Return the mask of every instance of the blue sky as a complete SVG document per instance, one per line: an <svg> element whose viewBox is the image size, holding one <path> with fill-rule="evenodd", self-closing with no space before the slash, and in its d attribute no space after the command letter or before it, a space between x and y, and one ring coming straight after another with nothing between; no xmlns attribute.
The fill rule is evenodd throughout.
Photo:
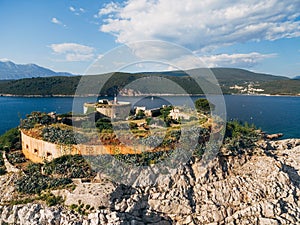
<svg viewBox="0 0 300 225"><path fill-rule="evenodd" d="M9 60L21 64L34 63L54 70L83 74L93 62L118 46L137 41L152 40L160 40L176 44L188 49L194 54L200 57L205 64L210 67L235 67L248 69L254 71L293 77L300 74L300 1L296 0L247 0L243 1L231 0L210 0L206 1L190 0L183 1L177 0L139 0L117 1L75 0L28 0L24 1L12 0L0 0L0 24L1 28L0 43L0 57L2 61ZM138 51L135 45L129 45L133 51Z"/></svg>

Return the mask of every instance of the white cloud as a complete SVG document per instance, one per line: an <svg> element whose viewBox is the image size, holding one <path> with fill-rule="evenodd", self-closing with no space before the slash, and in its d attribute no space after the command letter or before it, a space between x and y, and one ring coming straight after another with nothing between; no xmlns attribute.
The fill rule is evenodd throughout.
<svg viewBox="0 0 300 225"><path fill-rule="evenodd" d="M263 54L256 52L250 52L252 53L242 54L223 54L208 56L204 56L200 57L203 62L208 66L206 67L236 67L249 68L254 66L261 62L263 60L267 58L277 57L276 56L276 54Z"/></svg>
<svg viewBox="0 0 300 225"><path fill-rule="evenodd" d="M65 55L65 57L66 61L89 61L93 59L94 57L94 53L95 49L93 48L88 46L75 43L63 43L59 44L53 44L50 46L54 53L59 54Z"/></svg>
<svg viewBox="0 0 300 225"><path fill-rule="evenodd" d="M109 14L118 12L120 10L119 6L120 7L119 5L113 2L112 2L108 4L103 8L99 9L98 13L95 15L93 16L96 18L100 18L101 16Z"/></svg>
<svg viewBox="0 0 300 225"><path fill-rule="evenodd" d="M61 22L61 21L54 17L51 19L51 21L52 23L60 25L64 27L66 27L66 25Z"/></svg>
<svg viewBox="0 0 300 225"><path fill-rule="evenodd" d="M12 61L6 58L0 58L0 62L9 62Z"/></svg>
<svg viewBox="0 0 300 225"><path fill-rule="evenodd" d="M69 61L89 61L94 58L94 54L85 54L73 53L69 53L67 54L66 55L66 60Z"/></svg>
<svg viewBox="0 0 300 225"><path fill-rule="evenodd" d="M86 10L85 9L80 7L81 8L76 9L75 7L71 6L69 8L70 11L74 13L74 14L78 16L86 12Z"/></svg>
<svg viewBox="0 0 300 225"><path fill-rule="evenodd" d="M51 20L52 23L58 24L62 24L61 21L60 22L57 18L53 17Z"/></svg>
<svg viewBox="0 0 300 225"><path fill-rule="evenodd" d="M124 43L142 40L162 40L174 42L185 46L194 50L208 49L226 45L251 41L272 40L296 37L300 36L300 21L296 21L300 10L300 1L290 0L246 0L242 1L236 0L204 0L202 1L190 0L183 1L179 0L129 0L122 4L111 3L100 9L98 13L95 17L102 18L105 23L99 28L103 32L110 33L116 36L117 42Z"/></svg>

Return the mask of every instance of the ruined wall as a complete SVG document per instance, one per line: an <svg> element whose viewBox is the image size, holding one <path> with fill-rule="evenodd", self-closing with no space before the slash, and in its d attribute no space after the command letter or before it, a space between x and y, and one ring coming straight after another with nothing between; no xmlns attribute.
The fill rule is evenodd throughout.
<svg viewBox="0 0 300 225"><path fill-rule="evenodd" d="M51 161L52 159L60 157L64 155L73 155L77 154L86 155L91 155L114 154L139 154L143 152L152 150L148 147L143 145L130 146L120 145L117 146L113 145L86 145L82 144L74 145L70 145L56 144L37 139L29 136L22 131L21 132L22 146L22 150L25 157L36 163L41 163L45 161Z"/></svg>
<svg viewBox="0 0 300 225"><path fill-rule="evenodd" d="M107 116L111 118L115 118L124 119L129 115L131 108L131 104L129 103L124 102L120 102L120 104L114 105L109 105L100 107L96 107L96 111L100 112L102 114Z"/></svg>

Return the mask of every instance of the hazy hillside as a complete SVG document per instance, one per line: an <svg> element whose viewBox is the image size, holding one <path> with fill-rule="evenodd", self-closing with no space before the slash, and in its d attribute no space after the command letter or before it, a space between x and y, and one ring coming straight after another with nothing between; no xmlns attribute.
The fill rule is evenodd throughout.
<svg viewBox="0 0 300 225"><path fill-rule="evenodd" d="M289 78L281 76L276 76L268 74L256 73L246 70L242 69L230 68L211 68L212 71L220 83L229 84L234 84L248 82L264 82L276 80L288 80Z"/></svg>
<svg viewBox="0 0 300 225"><path fill-rule="evenodd" d="M0 81L0 94L25 95L73 95L75 92L78 83L81 77L76 76L72 77L68 77L60 76L61 77L56 77L34 78L27 78L18 80L6 81Z"/></svg>
<svg viewBox="0 0 300 225"><path fill-rule="evenodd" d="M209 68L211 69L204 68L200 68L198 69L194 69L186 71L178 71L156 72L146 72L142 74L151 75L157 75L180 76L189 76L189 74L196 75L198 74L202 76L205 75L206 79L209 76L213 75L218 79L219 83L228 83L232 84L257 81L255 82L262 82L274 80L288 80L289 78L281 76L270 75L270 74L257 73L242 69L234 68Z"/></svg>
<svg viewBox="0 0 300 225"><path fill-rule="evenodd" d="M72 74L68 73L59 72L55 72L49 69L41 67L35 64L16 64L10 61L0 61L0 80L12 80L26 78L39 77L60 76L72 76Z"/></svg>
<svg viewBox="0 0 300 225"><path fill-rule="evenodd" d="M64 77L65 76L24 79L0 82L0 94L25 95L71 95L75 94L76 90L80 90L80 94L85 95L92 94L113 95L124 89L135 90L130 94L139 93L147 94L151 93L168 94L182 94L186 93L193 94L203 94L203 92L192 77L181 71L173 71L175 72L131 73L114 73L112 77L110 74ZM240 93L236 90L229 88L235 85L239 85L246 89L250 84L255 88L265 89L261 94L285 94L298 95L300 92L300 86L298 81L283 77L254 73L246 70L222 68L214 68L210 70L204 69L196 69L187 72L199 78L202 87L215 89L214 84L210 82L211 78L211 71L213 72L225 94ZM104 85L103 80L108 80ZM111 79L106 79L109 75ZM80 79L81 81L79 87L78 86ZM178 91L180 89L183 91Z"/></svg>
<svg viewBox="0 0 300 225"><path fill-rule="evenodd" d="M271 94L296 94L300 95L300 79L298 80L289 80L273 81L261 84L261 88L265 90L266 93Z"/></svg>

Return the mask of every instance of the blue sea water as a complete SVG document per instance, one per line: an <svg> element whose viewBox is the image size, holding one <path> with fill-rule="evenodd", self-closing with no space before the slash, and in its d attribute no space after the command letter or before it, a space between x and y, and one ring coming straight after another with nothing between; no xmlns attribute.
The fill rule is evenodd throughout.
<svg viewBox="0 0 300 225"><path fill-rule="evenodd" d="M274 96L252 96L228 95L224 97L226 105L227 115L227 119L230 120L236 119L242 121L246 121L250 123L254 123L257 127L268 133L284 133L284 138L300 138L300 97ZM18 97L0 97L0 134L2 134L10 128L18 126L21 118L23 118L32 111L36 111L64 113L72 111L79 113L82 112L82 106L84 102L90 102L96 100L93 98L77 98L73 105L73 98L69 97L30 98ZM149 108L152 108L171 103L174 105L181 105L186 104L187 97L169 96L160 98L156 97L152 98L122 97L122 100L130 101L135 105L142 105L146 104ZM199 97L193 96L191 101L193 101Z"/></svg>

